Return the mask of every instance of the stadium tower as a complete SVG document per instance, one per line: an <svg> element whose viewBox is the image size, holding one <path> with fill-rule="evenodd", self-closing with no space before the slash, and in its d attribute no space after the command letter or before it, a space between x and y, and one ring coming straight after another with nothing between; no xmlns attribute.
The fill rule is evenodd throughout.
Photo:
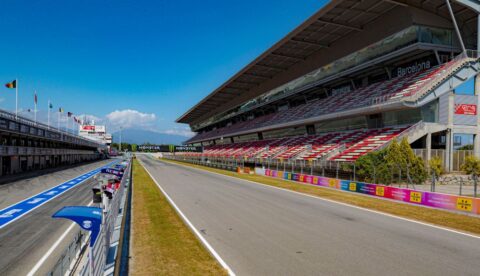
<svg viewBox="0 0 480 276"><path fill-rule="evenodd" d="M479 102L480 79L475 78L480 67L478 52L480 44L477 33L480 25L478 1L470 0L333 0L180 117L176 122L189 124L196 135L185 143L205 146L204 156L250 159L313 160L326 160L334 162L351 162L369 152L383 148L394 138L407 138L412 147L428 161L434 152L443 157L446 170L453 170L455 157L456 141L460 134L473 140L475 155L480 156L479 116L477 110ZM455 89L470 82L475 83L472 93L459 94Z"/></svg>

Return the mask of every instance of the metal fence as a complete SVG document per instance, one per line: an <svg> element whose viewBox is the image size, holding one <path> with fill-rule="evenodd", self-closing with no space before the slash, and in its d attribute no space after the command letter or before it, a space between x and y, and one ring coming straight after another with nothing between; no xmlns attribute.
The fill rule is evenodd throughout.
<svg viewBox="0 0 480 276"><path fill-rule="evenodd" d="M130 183L131 169L131 161L126 169L118 190L113 195L112 199L107 202L108 206L107 211L102 214L103 221L100 233L93 248L94 266L94 271L93 275L104 275L107 258L110 250L112 234L115 228L115 223L125 199L124 195L125 191L125 186ZM75 235L75 237L64 251L55 265L47 275L52 276L77 275L89 275L89 268L90 264L88 258L89 251L88 246L90 239L90 232L79 229Z"/></svg>
<svg viewBox="0 0 480 276"><path fill-rule="evenodd" d="M84 249L89 240L89 235L86 231L78 230L75 237L61 255L61 256L50 272L46 275L53 276L60 276L69 275L74 268L75 262L81 254L83 249Z"/></svg>
<svg viewBox="0 0 480 276"><path fill-rule="evenodd" d="M115 227L115 223L124 202L125 198L124 196L126 183L130 184L131 168L131 162L129 162L129 166L125 169L125 173L120 184L119 188L115 193L111 200L107 200L107 207L103 214L103 223L98 237L93 247L93 258L94 262L93 266L94 270L92 276L103 275L107 264L107 256L109 255L112 242L112 237ZM83 276L89 275L89 268L90 264L88 260L79 270L78 275ZM86 253L90 255L90 252Z"/></svg>
<svg viewBox="0 0 480 276"><path fill-rule="evenodd" d="M458 172L462 170L461 168L465 161L466 157L473 155L473 150L454 150L452 153L452 167L451 171ZM445 170L446 158L446 151L442 149L432 149L431 152L431 156L432 158L437 157L441 160L444 170ZM427 150L425 149L413 149L415 154L420 157L425 161L425 165L428 166L427 159Z"/></svg>
<svg viewBox="0 0 480 276"><path fill-rule="evenodd" d="M380 173L379 171L386 168L373 167L368 172L357 167L355 163L318 160L292 160L270 159L242 159L198 156L172 155L164 155L165 158L206 166L222 169L234 171L238 168L251 167L249 168L261 167L274 170L286 172L321 176L353 181L362 181L375 184L384 184L399 187L403 187L421 190L427 190L452 194L469 195L476 195L473 178L463 175L454 175L440 176L433 181L432 175L427 171L427 180L421 184L412 177L413 173L408 165L403 169L399 167L395 168L388 168L389 171L382 171L382 177L379 177ZM462 166L460 161L473 152L469 151L456 151L454 154L457 167ZM445 150L432 150L432 156L438 156L444 159L445 154ZM418 155L425 154L420 151Z"/></svg>

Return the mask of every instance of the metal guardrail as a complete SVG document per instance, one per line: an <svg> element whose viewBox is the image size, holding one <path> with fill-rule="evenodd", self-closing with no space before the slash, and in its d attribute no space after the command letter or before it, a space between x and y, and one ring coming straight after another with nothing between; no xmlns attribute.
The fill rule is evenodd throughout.
<svg viewBox="0 0 480 276"><path fill-rule="evenodd" d="M57 132L60 136L60 140L68 142L72 142L72 138L80 141L87 145L97 146L102 145L92 140L86 139L86 138L73 133L68 132L48 125L37 121L37 122L22 116L18 115L17 116L13 113L5 110L0 110L0 118L6 119L32 127L35 127L44 130L44 134L46 130L47 131Z"/></svg>
<svg viewBox="0 0 480 276"><path fill-rule="evenodd" d="M436 75L435 77L431 79L427 82L422 83L415 93L409 96L405 97L400 97L393 99L392 98L396 94L388 94L372 98L369 105L379 105L387 103L392 103L405 101L410 102L414 101L419 98L423 97L425 95L442 82L449 76L469 62L477 60L479 57L478 52L474 50L467 50L467 53L462 53L453 58L449 63L446 68L442 69L441 73Z"/></svg>
<svg viewBox="0 0 480 276"><path fill-rule="evenodd" d="M106 262L109 252L109 248L111 244L111 239L115 226L115 220L119 214L121 207L122 201L124 201L125 185L129 180L131 172L131 162L129 162L129 166L125 169L125 173L120 184L119 189L115 192L113 197L109 204L109 211L104 214L104 223L103 223L98 237L93 249L94 254L95 272L93 275L97 276L104 275L104 273ZM90 232L78 229L74 239L70 243L64 250L57 262L47 275L52 276L77 275L89 275L89 265L87 255L89 253L87 249L90 238ZM81 261L86 258L85 262Z"/></svg>
<svg viewBox="0 0 480 276"><path fill-rule="evenodd" d="M23 155L71 155L75 154L80 155L87 155L94 154L96 151L88 150L82 150L66 149L44 148L25 147L11 146L0 146L0 156Z"/></svg>
<svg viewBox="0 0 480 276"><path fill-rule="evenodd" d="M130 185L130 179L132 162L130 160L127 168L125 168L125 172L119 187L109 204L108 211L103 213L103 223L97 240L93 247L94 267L94 271L93 275L96 276L104 275L107 263L113 236L115 229L115 224L120 211L125 203L126 196L124 196L125 192L126 184ZM88 261L75 273L81 276L85 275L85 276L89 275L89 265Z"/></svg>

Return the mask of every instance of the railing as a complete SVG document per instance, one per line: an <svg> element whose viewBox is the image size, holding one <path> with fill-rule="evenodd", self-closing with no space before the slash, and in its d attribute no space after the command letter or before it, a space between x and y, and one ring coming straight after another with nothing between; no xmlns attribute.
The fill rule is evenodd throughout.
<svg viewBox="0 0 480 276"><path fill-rule="evenodd" d="M112 244L119 241L114 239L119 239L119 235L114 235L115 227L120 211L125 204L126 197L125 196L125 192L126 186L131 185L131 159L127 168L125 168L124 175L122 179L118 190L114 194L113 198L109 201L108 205L107 212L104 212L104 218L99 235L93 247L94 267L94 271L93 275L98 276L103 275L108 266L114 266L115 256L113 258L113 264L107 264L109 254L117 254L116 249L112 251L111 248ZM75 275L85 276L89 275L89 265L88 261L76 271ZM88 257L86 255L81 257Z"/></svg>
<svg viewBox="0 0 480 276"><path fill-rule="evenodd" d="M466 54L465 52L458 55L448 63L446 67L442 69L440 73L433 78L421 84L417 89L417 91L406 97L399 97L392 100L392 97L396 95L392 93L372 98L369 105L379 105L387 103L391 103L405 101L412 102L419 98L420 98L427 94L434 88L443 81L449 76L462 67L468 62L478 59L478 52L473 50L467 50Z"/></svg>
<svg viewBox="0 0 480 276"><path fill-rule="evenodd" d="M47 131L52 131L59 132L57 133L64 135L68 135L65 137L71 137L79 140L89 145L93 145L98 146L99 144L91 140L85 138L76 134L64 131L48 125L37 121L37 122L34 121L25 117L19 115L15 115L14 113L4 110L0 110L0 117L14 121L18 123L23 123L21 124L27 125L31 127L37 127L43 129L44 131L49 130Z"/></svg>
<svg viewBox="0 0 480 276"><path fill-rule="evenodd" d="M17 146L0 146L0 156L21 155L58 155L62 154L67 155L74 155L72 154L84 155L95 154L95 151L89 150L62 149L48 148L21 147Z"/></svg>
<svg viewBox="0 0 480 276"><path fill-rule="evenodd" d="M453 59L447 67L442 69L442 73L437 75L432 79L427 82L423 83L418 91L408 97L408 99L403 99L409 101L414 101L414 100L422 97L430 91L441 82L445 80L445 78L449 76L454 72L465 65L465 63L478 59L478 52L473 50L467 50L467 52L460 54Z"/></svg>

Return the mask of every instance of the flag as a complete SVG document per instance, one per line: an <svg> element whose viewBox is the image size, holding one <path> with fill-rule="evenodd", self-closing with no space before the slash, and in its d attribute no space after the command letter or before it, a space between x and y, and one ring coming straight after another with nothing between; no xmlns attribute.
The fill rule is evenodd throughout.
<svg viewBox="0 0 480 276"><path fill-rule="evenodd" d="M32 110L31 109L27 109L27 112L31 112Z"/></svg>
<svg viewBox="0 0 480 276"><path fill-rule="evenodd" d="M49 108L52 109L53 108L53 104L51 103L49 103Z"/></svg>
<svg viewBox="0 0 480 276"><path fill-rule="evenodd" d="M67 112L67 116L70 117L74 114L71 112Z"/></svg>
<svg viewBox="0 0 480 276"><path fill-rule="evenodd" d="M64 111L63 108L60 107L58 112L61 113L65 112Z"/></svg>
<svg viewBox="0 0 480 276"><path fill-rule="evenodd" d="M10 82L4 85L8 88L16 88L17 84L16 80L14 80Z"/></svg>
<svg viewBox="0 0 480 276"><path fill-rule="evenodd" d="M36 90L35 92L34 99L34 103L37 104L38 100Z"/></svg>

